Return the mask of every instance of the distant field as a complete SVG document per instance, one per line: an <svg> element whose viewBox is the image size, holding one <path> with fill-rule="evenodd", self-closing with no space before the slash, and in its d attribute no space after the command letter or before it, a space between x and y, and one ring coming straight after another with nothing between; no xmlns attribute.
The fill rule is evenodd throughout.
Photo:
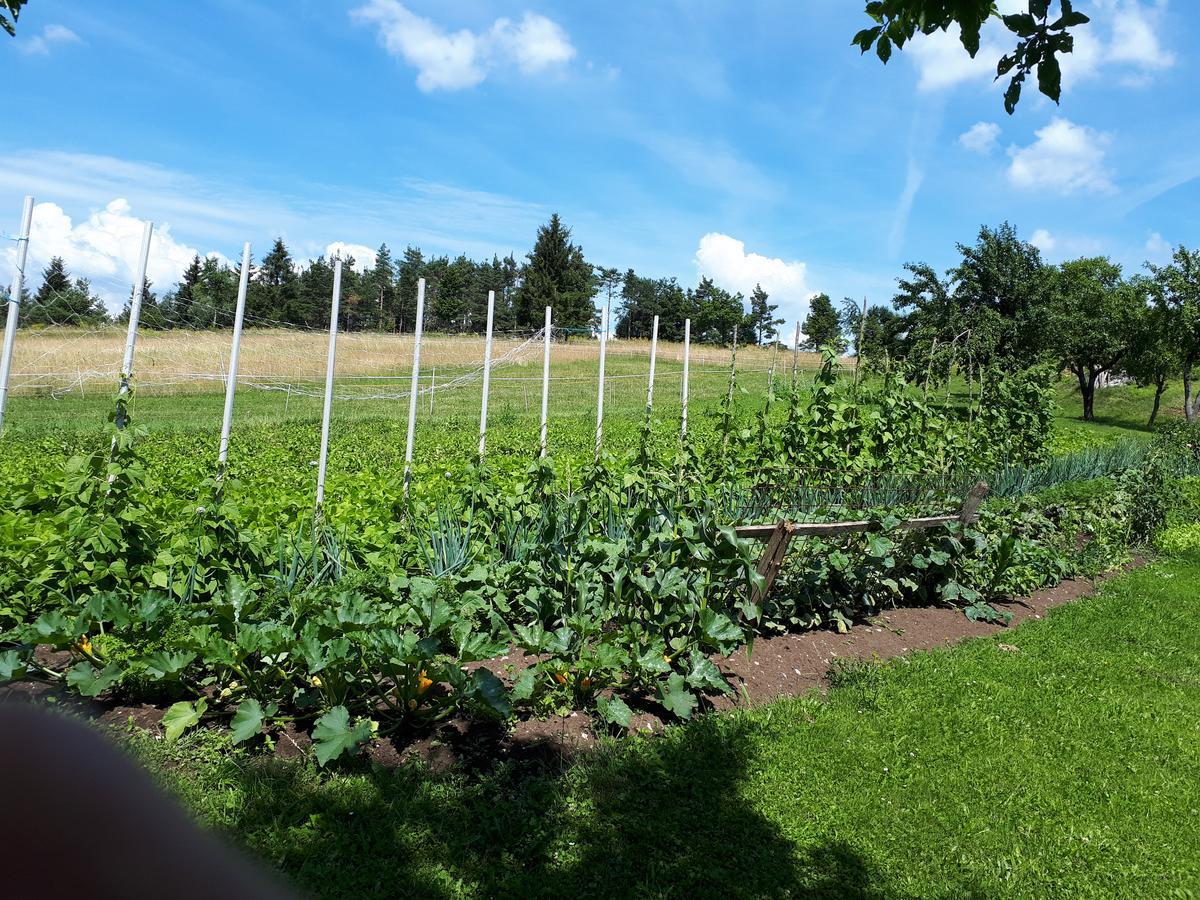
<svg viewBox="0 0 1200 900"><path fill-rule="evenodd" d="M17 338L8 426L18 433L98 427L111 405L123 353L124 330L109 327L94 331L55 329L22 331ZM230 339L229 332L166 331L139 335L135 360L136 409L139 421L154 428L217 428L220 420ZM325 374L327 334L275 329L246 331L242 343L235 425L319 419ZM407 416L413 346L412 335L353 333L338 335L334 420L403 419ZM484 339L475 335L428 335L422 345L420 422L478 427ZM540 343L504 335L494 342L490 410L493 421L519 422L535 427L539 418L543 347ZM552 420L595 416L599 347L595 340L577 338L552 344L550 411ZM611 340L606 363L606 418L640 418L647 398L650 346L645 340ZM693 344L690 355L689 401L696 413L719 402L727 391L731 349ZM659 342L655 384L655 418L680 415L683 345ZM740 387L753 396L764 395L773 362L780 378L790 378L792 352L745 346L737 354ZM808 379L819 365L819 354L801 352L794 357Z"/></svg>

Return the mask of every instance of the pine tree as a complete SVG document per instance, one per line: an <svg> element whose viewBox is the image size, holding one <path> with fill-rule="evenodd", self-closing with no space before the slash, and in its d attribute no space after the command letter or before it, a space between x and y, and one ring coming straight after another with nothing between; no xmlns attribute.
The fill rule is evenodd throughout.
<svg viewBox="0 0 1200 900"><path fill-rule="evenodd" d="M571 233L555 212L547 224L539 228L535 244L522 270L522 283L517 300L517 321L519 327L538 327L542 324L546 305L553 307L556 326L568 328L593 327L598 319L593 299L595 286L595 276L591 265L587 263L581 248L571 243Z"/></svg>
<svg viewBox="0 0 1200 900"><path fill-rule="evenodd" d="M369 274L369 278L364 278L364 289L368 284L372 295L377 301L376 327L381 330L390 330L394 329L396 293L396 273L389 248L386 243L382 243L377 251L375 265Z"/></svg>
<svg viewBox="0 0 1200 900"><path fill-rule="evenodd" d="M182 278L173 294L163 299L163 308L175 324L182 326L192 326L196 324L194 309L196 288L200 280L203 267L201 257L197 254L184 272Z"/></svg>
<svg viewBox="0 0 1200 900"><path fill-rule="evenodd" d="M271 250L263 259L255 274L253 287L247 299L248 315L284 321L290 324L303 325L314 324L307 320L319 314L317 310L298 306L299 293L297 276L293 262L281 237L277 238ZM328 318L328 296L324 303L326 323Z"/></svg>
<svg viewBox="0 0 1200 900"><path fill-rule="evenodd" d="M27 324L69 324L69 312L66 295L71 288L71 278L65 267L64 259L56 256L43 271L43 282L34 296L32 306L24 316Z"/></svg>
<svg viewBox="0 0 1200 900"><path fill-rule="evenodd" d="M842 330L841 318L828 295L821 292L810 300L810 310L802 325L805 338L801 346L808 350L817 351L826 346L832 346L840 352L845 346Z"/></svg>
<svg viewBox="0 0 1200 900"><path fill-rule="evenodd" d="M769 294L757 283L750 297L750 310L749 321L754 334L753 338L758 344L771 343L777 339L777 331L776 326L785 321L780 317L775 317L774 313L778 309L778 305L768 303Z"/></svg>
<svg viewBox="0 0 1200 900"><path fill-rule="evenodd" d="M425 261L421 250L408 245L397 268L396 283L396 328L398 332L410 331L414 329L419 278L424 277Z"/></svg>

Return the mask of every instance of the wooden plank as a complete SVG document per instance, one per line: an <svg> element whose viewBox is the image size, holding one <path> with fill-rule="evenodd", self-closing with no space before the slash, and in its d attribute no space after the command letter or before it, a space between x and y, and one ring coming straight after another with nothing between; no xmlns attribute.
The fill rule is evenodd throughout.
<svg viewBox="0 0 1200 900"><path fill-rule="evenodd" d="M781 520L773 529L763 555L757 567L758 572L764 579L762 586L751 592L751 602L757 605L768 595L782 566L792 537L791 524Z"/></svg>
<svg viewBox="0 0 1200 900"><path fill-rule="evenodd" d="M964 500L959 517L964 524L972 524L978 520L979 516L978 511L983 500L989 492L989 486L986 482L981 480L975 484Z"/></svg>
<svg viewBox="0 0 1200 900"><path fill-rule="evenodd" d="M868 520L810 523L792 523L787 526L791 536L820 536L867 531L878 523ZM897 527L903 530L920 530L940 526L960 520L961 514L916 518L901 522ZM736 526L735 533L740 537L761 540L769 540L780 525L763 524L757 525Z"/></svg>

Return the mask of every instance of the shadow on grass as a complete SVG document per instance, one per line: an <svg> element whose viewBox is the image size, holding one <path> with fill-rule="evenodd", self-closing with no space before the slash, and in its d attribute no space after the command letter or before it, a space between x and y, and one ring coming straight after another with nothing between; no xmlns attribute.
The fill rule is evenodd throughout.
<svg viewBox="0 0 1200 900"><path fill-rule="evenodd" d="M897 896L849 844L827 841L800 850L741 794L752 755L749 741L756 726L730 717L709 717L666 736L599 753L561 771L503 765L474 782L460 776L438 777L416 769L348 771L337 777L320 779L304 766L264 760L245 767L228 763L221 780L233 780L242 795L236 813L221 818L239 840L278 866L302 889L322 896L387 897L495 896L590 897L659 896L666 897Z"/></svg>

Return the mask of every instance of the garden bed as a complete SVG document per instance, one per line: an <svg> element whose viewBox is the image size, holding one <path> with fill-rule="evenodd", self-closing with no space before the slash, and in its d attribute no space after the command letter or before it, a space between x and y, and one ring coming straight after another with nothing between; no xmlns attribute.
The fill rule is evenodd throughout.
<svg viewBox="0 0 1200 900"><path fill-rule="evenodd" d="M714 654L711 658L735 689L733 696L713 695L705 698L705 709L716 710L759 705L784 696L795 696L826 688L839 660L868 661L893 659L913 652L940 649L968 639L1003 632L1007 626L968 619L958 608L928 607L897 607L853 627L845 634L827 628L756 639L751 652L740 650L727 657ZM511 724L478 718L453 717L432 728L402 732L369 742L362 751L371 761L387 768L419 760L438 772L457 767L486 770L507 759L560 762L597 745L601 735L613 734L612 729L586 712L575 710L561 715L519 718ZM88 700L39 682L22 681L0 686L0 700L52 703L110 728L135 727L162 738L161 723L169 705L127 704L119 698ZM1088 595L1104 580L1146 563L1140 556L1124 567L1093 577L1070 578L1053 587L995 604L1016 623L1029 619L1040 619L1048 610ZM671 718L653 696L626 697L633 712L629 733L661 731ZM286 759L309 753L313 742L307 732L283 727L270 736L274 755ZM478 663L496 672L509 685L537 659L515 648L509 654ZM37 652L44 663L53 664L59 654L43 646Z"/></svg>

